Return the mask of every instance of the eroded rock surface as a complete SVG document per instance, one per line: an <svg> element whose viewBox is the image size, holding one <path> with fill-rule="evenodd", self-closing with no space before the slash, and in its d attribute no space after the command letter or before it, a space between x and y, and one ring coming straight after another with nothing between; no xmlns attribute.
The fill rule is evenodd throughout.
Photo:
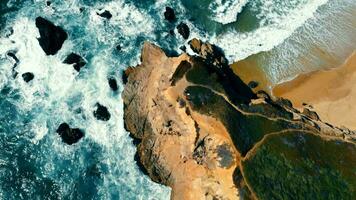
<svg viewBox="0 0 356 200"><path fill-rule="evenodd" d="M355 137L352 132L327 125L309 113L301 113L294 109L288 100L283 99L273 100L265 92L261 91L256 94L232 72L222 51L216 46L194 39L190 42L191 48L200 56L190 56L184 53L178 57L167 57L159 47L149 43L145 43L142 52L142 64L134 68L130 67L126 72L127 80L123 94L125 125L127 129L139 142L137 147L139 160L147 171L152 180L170 186L172 190L172 199L234 199L255 197L254 188L248 187L240 171L241 160L261 141L268 135L294 130L352 141Z"/></svg>

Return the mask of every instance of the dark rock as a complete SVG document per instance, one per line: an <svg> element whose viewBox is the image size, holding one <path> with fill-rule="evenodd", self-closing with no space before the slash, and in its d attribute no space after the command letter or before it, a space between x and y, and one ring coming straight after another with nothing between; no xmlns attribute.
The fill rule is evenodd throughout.
<svg viewBox="0 0 356 200"><path fill-rule="evenodd" d="M51 1L46 1L46 5L49 6L51 5Z"/></svg>
<svg viewBox="0 0 356 200"><path fill-rule="evenodd" d="M117 45L116 48L117 51L121 51L122 49L123 48L119 45Z"/></svg>
<svg viewBox="0 0 356 200"><path fill-rule="evenodd" d="M98 12L97 14L102 17L107 19L111 19L112 18L112 14L107 10L104 11L104 12L100 14Z"/></svg>
<svg viewBox="0 0 356 200"><path fill-rule="evenodd" d="M15 54L16 53L10 52L8 52L7 55L12 58L13 58L16 63L19 63L19 60Z"/></svg>
<svg viewBox="0 0 356 200"><path fill-rule="evenodd" d="M34 74L30 72L25 72L27 73L23 73L22 76L23 80L28 83L29 82L32 80L33 80L34 76Z"/></svg>
<svg viewBox="0 0 356 200"><path fill-rule="evenodd" d="M187 50L186 45L185 47L184 45L180 47L180 51L181 50L184 52L186 52L186 48Z"/></svg>
<svg viewBox="0 0 356 200"><path fill-rule="evenodd" d="M318 115L315 111L312 111L306 108L304 108L302 114L303 114L314 120L319 121L320 121L320 119Z"/></svg>
<svg viewBox="0 0 356 200"><path fill-rule="evenodd" d="M98 120L107 121L109 120L111 116L106 107L98 103L96 104L97 108L93 113L95 118L96 117Z"/></svg>
<svg viewBox="0 0 356 200"><path fill-rule="evenodd" d="M118 89L118 87L117 82L115 78L108 78L108 82L110 87L113 91L117 91Z"/></svg>
<svg viewBox="0 0 356 200"><path fill-rule="evenodd" d="M254 88L258 87L258 82L254 81L250 81L248 84L248 85L251 89L255 89Z"/></svg>
<svg viewBox="0 0 356 200"><path fill-rule="evenodd" d="M169 31L170 35L175 35L174 30L173 29Z"/></svg>
<svg viewBox="0 0 356 200"><path fill-rule="evenodd" d="M83 136L84 138L84 134L80 129L76 128L70 128L70 126L66 123L61 123L56 132L59 134L62 139L63 142L69 145L71 145L78 142Z"/></svg>
<svg viewBox="0 0 356 200"><path fill-rule="evenodd" d="M181 62L177 68L172 76L171 80L170 78L171 84L171 86L175 86L176 83L182 78L183 78L183 77L189 69L191 69L192 66L191 65L189 62L184 60L184 61Z"/></svg>
<svg viewBox="0 0 356 200"><path fill-rule="evenodd" d="M64 42L68 37L67 33L60 27L55 25L51 22L41 17L37 17L36 20L36 26L39 30L40 36L40 38L38 38L39 43L42 48L47 55L55 55L61 48Z"/></svg>
<svg viewBox="0 0 356 200"><path fill-rule="evenodd" d="M276 103L282 106L289 108L293 108L292 102L290 100L282 98L278 98L276 101Z"/></svg>
<svg viewBox="0 0 356 200"><path fill-rule="evenodd" d="M190 34L190 30L187 24L186 24L182 22L177 26L178 34L179 32L184 39L188 39Z"/></svg>
<svg viewBox="0 0 356 200"><path fill-rule="evenodd" d="M70 54L69 54L63 62L63 63L68 64L74 64L73 66L75 70L79 72L82 67L86 64L85 60L80 56L78 54L72 53Z"/></svg>
<svg viewBox="0 0 356 200"><path fill-rule="evenodd" d="M176 21L176 18L175 13L173 9L169 7L166 7L166 9L164 13L165 19L170 22L172 23Z"/></svg>
<svg viewBox="0 0 356 200"><path fill-rule="evenodd" d="M82 13L84 11L84 7L80 7L79 11Z"/></svg>
<svg viewBox="0 0 356 200"><path fill-rule="evenodd" d="M271 99L268 93L262 90L261 90L256 93L256 94L258 98L262 98L266 100L270 100Z"/></svg>

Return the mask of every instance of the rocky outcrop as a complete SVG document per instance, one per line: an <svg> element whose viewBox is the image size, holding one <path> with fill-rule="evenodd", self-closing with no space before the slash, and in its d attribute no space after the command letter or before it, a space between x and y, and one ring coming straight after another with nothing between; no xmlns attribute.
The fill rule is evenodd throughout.
<svg viewBox="0 0 356 200"><path fill-rule="evenodd" d="M185 39L188 39L190 34L190 30L187 24L182 22L177 26L178 33Z"/></svg>
<svg viewBox="0 0 356 200"><path fill-rule="evenodd" d="M29 82L34 79L34 74L30 72L25 72L27 73L23 73L22 76L23 80L28 83Z"/></svg>
<svg viewBox="0 0 356 200"><path fill-rule="evenodd" d="M167 57L159 47L149 43L145 43L142 52L142 63L135 68L131 67L125 73L127 80L122 96L124 101L124 115L126 128L137 141L138 158L152 180L170 186L172 190L172 199L238 199L239 197L256 198L255 188L251 186L244 175L245 168L241 168L241 161L269 135L293 131L309 133L324 137L332 137L342 141L351 141L355 138L354 134L330 126L322 122L313 114L307 113L303 114L293 108L288 100L282 99L275 101L266 93L262 91L255 93L232 72L222 51L216 46L194 39L190 41L191 49L200 56L190 56L184 53L178 57Z"/></svg>
<svg viewBox="0 0 356 200"><path fill-rule="evenodd" d="M171 23L175 22L176 20L176 16L174 10L170 7L166 7L165 10L164 15L165 19Z"/></svg>
<svg viewBox="0 0 356 200"><path fill-rule="evenodd" d="M75 53L70 53L63 62L63 63L68 64L73 64L74 69L78 72L80 71L80 69L86 65L86 61L79 55Z"/></svg>
<svg viewBox="0 0 356 200"><path fill-rule="evenodd" d="M97 13L99 16L104 18L108 19L108 20L112 18L112 13L111 15L110 11L106 10L101 13Z"/></svg>
<svg viewBox="0 0 356 200"><path fill-rule="evenodd" d="M59 134L62 139L63 142L69 145L70 145L77 143L83 136L84 138L84 132L77 128L72 128L66 123L61 123L56 132Z"/></svg>
<svg viewBox="0 0 356 200"><path fill-rule="evenodd" d="M96 105L96 109L93 113L94 117L98 119L99 120L104 121L108 121L111 117L111 116L107 108L107 107L104 106L98 103Z"/></svg>
<svg viewBox="0 0 356 200"><path fill-rule="evenodd" d="M40 38L38 38L39 43L42 48L47 55L55 55L61 48L64 42L67 38L68 36L66 32L60 27L55 25L51 22L41 17L37 17L36 20L36 26L38 29L40 34Z"/></svg>

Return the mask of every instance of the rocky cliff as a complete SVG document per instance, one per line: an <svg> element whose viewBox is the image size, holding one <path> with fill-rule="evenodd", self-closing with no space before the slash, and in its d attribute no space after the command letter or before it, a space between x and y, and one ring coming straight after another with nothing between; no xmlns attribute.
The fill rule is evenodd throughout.
<svg viewBox="0 0 356 200"><path fill-rule="evenodd" d="M308 192L312 195L324 194L320 187L327 191L326 198L335 195L355 195L356 177L355 173L356 159L355 134L351 131L334 127L319 120L317 113L307 109L302 113L292 107L291 103L285 99L273 99L266 93L262 91L255 93L232 72L221 50L216 46L194 39L190 43L192 50L196 52L196 56L183 54L178 57L167 57L159 47L149 43L145 43L142 50L141 65L126 70L127 82L123 93L125 125L127 129L137 141L138 160L152 180L172 187L172 199L284 199L296 194ZM328 179L335 178L345 185L335 187ZM325 172L321 170L334 170L333 177ZM317 186L305 188L305 184L313 184ZM299 180L295 182L288 180L292 177ZM310 173L314 174L315 180L310 178ZM329 145L332 149L325 152ZM317 167L319 172L312 172ZM344 153L352 156L345 157ZM278 196L281 192L285 196Z"/></svg>

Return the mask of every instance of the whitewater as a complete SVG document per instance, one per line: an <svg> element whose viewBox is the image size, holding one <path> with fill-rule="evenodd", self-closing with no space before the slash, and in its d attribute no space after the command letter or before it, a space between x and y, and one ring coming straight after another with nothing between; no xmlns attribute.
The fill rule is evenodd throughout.
<svg viewBox="0 0 356 200"><path fill-rule="evenodd" d="M285 43L297 33L303 34L312 32L308 27L324 16L321 8L329 8L331 3L326 0L294 0L290 1L274 0L218 0L214 1L168 0L132 0L52 0L49 6L45 0L31 0L25 1L7 0L0 3L0 110L0 199L170 199L170 188L152 182L138 167L134 158L137 150L123 124L123 103L120 95L123 89L122 74L127 67L139 65L141 48L144 41L150 41L160 46L170 55L176 55L183 52L180 47L185 45L191 53L186 42L194 36L212 42L222 48L230 62L237 61L258 53L274 50L278 52L283 47L287 55L293 55L294 49ZM65 30L69 36L57 54L47 56L38 43L39 33L34 20L39 16L44 17ZM55 131L63 121L85 131L85 137L74 145L65 145ZM179 23L184 22L189 26L191 33L188 40L184 40L175 29L176 25L166 22L163 15L166 5L175 9ZM88 62L81 71L77 72L71 65L62 63L67 55L74 52L81 55ZM99 121L92 115L97 103L106 106L111 115L110 121ZM34 73L34 79L27 84L20 75L29 72ZM281 74L285 74L281 66L276 66L274 71L266 74L277 77ZM112 91L108 83L109 78L116 80L119 86L118 91ZM355 5L351 0L337 0L336 6ZM112 18L108 20L98 15L106 10L111 12ZM14 78L13 73L14 64L19 75ZM18 58L18 62L8 54L13 53Z"/></svg>

